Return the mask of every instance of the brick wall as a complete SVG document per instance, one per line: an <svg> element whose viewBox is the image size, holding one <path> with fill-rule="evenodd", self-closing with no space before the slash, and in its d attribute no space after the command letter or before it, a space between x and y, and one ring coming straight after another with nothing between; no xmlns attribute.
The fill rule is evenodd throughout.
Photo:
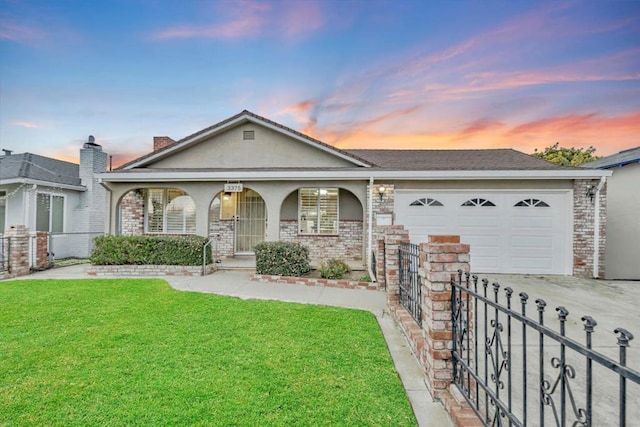
<svg viewBox="0 0 640 427"><path fill-rule="evenodd" d="M235 234L234 232L235 220L220 220L217 222L212 222L210 229L210 237L213 241L213 256L217 259L222 259L229 258L234 256L234 248Z"/></svg>
<svg viewBox="0 0 640 427"><path fill-rule="evenodd" d="M37 231L35 235L32 237L35 248L33 267L37 269L43 269L49 267L49 236L48 232L41 231Z"/></svg>
<svg viewBox="0 0 640 427"><path fill-rule="evenodd" d="M121 234L127 236L144 234L144 202L143 193L141 189L129 191L122 199L120 207L121 217Z"/></svg>
<svg viewBox="0 0 640 427"><path fill-rule="evenodd" d="M311 260L322 260L337 257L349 261L357 261L362 260L363 248L363 222L359 220L343 220L339 221L339 234L326 236L324 235L306 235L298 233L298 224L297 220L282 220L280 223L280 241L297 242L308 248Z"/></svg>
<svg viewBox="0 0 640 427"><path fill-rule="evenodd" d="M203 275L202 266L163 265L92 265L85 268L85 271L89 276L122 277L132 276L137 277L172 276L199 276ZM204 275L212 273L217 269L216 264L210 264L205 267Z"/></svg>
<svg viewBox="0 0 640 427"><path fill-rule="evenodd" d="M587 196L589 186L598 185L598 181L586 179L584 180L574 180L574 219L573 242L573 275L578 277L593 278L595 237L594 229L595 209L595 199ZM600 190L600 206L599 253L599 277L604 277L606 238L606 185Z"/></svg>
<svg viewBox="0 0 640 427"><path fill-rule="evenodd" d="M420 245L419 275L421 279L422 301L422 328L399 303L398 262L398 250L400 242L409 242L408 233L402 226L392 226L385 230L384 246L377 246L385 251L386 276L388 309L405 335L414 354L424 370L424 378L428 388L433 397L440 400L456 425L474 427L483 425L465 400L453 385L453 361L451 353L453 346L453 327L451 317L451 277L459 270L469 272L469 245L460 243L460 236L429 236L429 241Z"/></svg>

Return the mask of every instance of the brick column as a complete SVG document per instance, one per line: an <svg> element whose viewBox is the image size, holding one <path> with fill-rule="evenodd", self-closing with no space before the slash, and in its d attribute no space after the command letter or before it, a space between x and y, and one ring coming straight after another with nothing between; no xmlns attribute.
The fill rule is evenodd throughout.
<svg viewBox="0 0 640 427"><path fill-rule="evenodd" d="M35 237L34 265L35 268L40 269L46 269L49 265L49 233L42 231L37 231Z"/></svg>
<svg viewBox="0 0 640 427"><path fill-rule="evenodd" d="M387 300L387 305L391 308L399 304L399 246L401 242L409 242L409 238L408 231L401 225L393 225L386 228L384 232L384 240L385 254L384 258L385 266L385 277Z"/></svg>
<svg viewBox="0 0 640 427"><path fill-rule="evenodd" d="M377 240L375 245L376 247L375 254L376 258L375 273L378 284L380 289L384 289L386 286L386 282L385 273L386 269L385 262L385 244L384 239Z"/></svg>
<svg viewBox="0 0 640 427"><path fill-rule="evenodd" d="M4 232L5 239L8 239L9 261L9 275L12 277L27 275L30 273L29 256L29 247L30 239L29 230L23 225L15 225L17 226L12 226Z"/></svg>
<svg viewBox="0 0 640 427"><path fill-rule="evenodd" d="M425 375L427 384L435 398L439 398L448 390L453 378L452 371L453 367L451 353L453 343L452 339L451 302L451 283L452 273L457 275L458 269L469 273L470 249L469 244L460 244L460 236L429 236L429 241L420 245L420 267L419 271L422 281L423 315L423 327L425 342Z"/></svg>

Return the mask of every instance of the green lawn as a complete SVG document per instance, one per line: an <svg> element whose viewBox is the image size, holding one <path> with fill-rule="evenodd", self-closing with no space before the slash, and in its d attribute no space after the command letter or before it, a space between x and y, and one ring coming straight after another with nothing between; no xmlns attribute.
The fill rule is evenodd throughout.
<svg viewBox="0 0 640 427"><path fill-rule="evenodd" d="M207 294L175 291L163 280L118 280L65 280L0 282L0 425L289 425L416 425L415 420L374 315L363 311L267 301L248 301Z"/></svg>

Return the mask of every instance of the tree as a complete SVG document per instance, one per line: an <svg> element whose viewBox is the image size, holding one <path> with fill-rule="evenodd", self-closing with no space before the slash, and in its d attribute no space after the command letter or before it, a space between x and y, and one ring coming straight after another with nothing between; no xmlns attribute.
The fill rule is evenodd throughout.
<svg viewBox="0 0 640 427"><path fill-rule="evenodd" d="M599 159L595 154L596 148L592 146L585 148L568 148L560 147L558 141L554 145L547 147L540 153L536 147L532 156L544 159L562 166L578 166Z"/></svg>

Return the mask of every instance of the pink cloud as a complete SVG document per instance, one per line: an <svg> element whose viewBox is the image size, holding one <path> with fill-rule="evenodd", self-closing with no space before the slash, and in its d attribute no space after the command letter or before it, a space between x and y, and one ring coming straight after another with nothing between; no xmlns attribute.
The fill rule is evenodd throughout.
<svg viewBox="0 0 640 427"><path fill-rule="evenodd" d="M4 18L0 18L0 39L3 39L21 43L37 44L47 39L47 34L41 29Z"/></svg>
<svg viewBox="0 0 640 427"><path fill-rule="evenodd" d="M10 125L21 127L33 129L42 127L40 125L32 122L24 121L15 121L10 123L12 124Z"/></svg>
<svg viewBox="0 0 640 427"><path fill-rule="evenodd" d="M274 4L252 0L223 3L219 14L221 20L205 25L184 24L170 27L153 33L150 38L158 40L202 38L209 39L247 39L265 35L276 35L288 40L295 40L320 28L325 24L320 4L316 1L287 1L279 3L274 8Z"/></svg>

